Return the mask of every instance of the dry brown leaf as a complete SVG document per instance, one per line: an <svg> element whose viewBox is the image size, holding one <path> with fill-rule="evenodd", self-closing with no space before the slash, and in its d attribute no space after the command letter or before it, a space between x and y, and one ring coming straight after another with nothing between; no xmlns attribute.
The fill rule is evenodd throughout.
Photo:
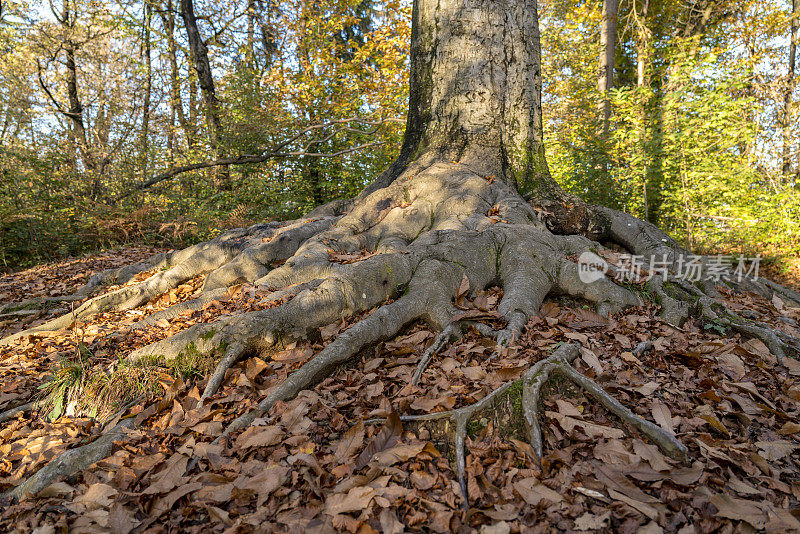
<svg viewBox="0 0 800 534"><path fill-rule="evenodd" d="M557 412L547 411L546 415L557 420L559 424L565 431L570 432L577 426L581 427L589 437L599 437L619 439L623 438L625 435L623 431L619 429L595 424L580 420L572 417L566 416Z"/></svg>
<svg viewBox="0 0 800 534"><path fill-rule="evenodd" d="M580 351L582 360L591 368L593 369L598 376L602 374L604 370L602 364L596 354L592 351L588 349L581 347Z"/></svg>
<svg viewBox="0 0 800 534"><path fill-rule="evenodd" d="M369 463L373 456L377 453L392 447L398 442L402 434L403 427L399 415L394 410L388 416L386 421L359 456L355 466L357 471Z"/></svg>
<svg viewBox="0 0 800 534"><path fill-rule="evenodd" d="M800 430L800 424L793 422L787 422L779 429L778 434L783 435L790 435L797 434Z"/></svg>
<svg viewBox="0 0 800 534"><path fill-rule="evenodd" d="M767 522L767 516L760 507L750 501L741 499L737 499L724 494L716 494L709 500L717 509L717 515L723 517L731 519L745 521L754 527L760 529L765 527Z"/></svg>
<svg viewBox="0 0 800 534"><path fill-rule="evenodd" d="M426 412L430 412L435 411L439 408L446 410L452 409L455 405L456 399L452 395L448 395L439 398L433 399L425 397L419 397L414 400L410 407L415 410Z"/></svg>
<svg viewBox="0 0 800 534"><path fill-rule="evenodd" d="M547 501L556 504L562 502L563 498L561 494L540 483L537 478L531 477L514 482L513 485L514 490L529 504L533 506L537 506L543 501Z"/></svg>
<svg viewBox="0 0 800 534"><path fill-rule="evenodd" d="M663 403L657 400L654 400L652 406L652 414L655 422L665 430L673 434L674 434L674 425L671 413L668 407Z"/></svg>
<svg viewBox="0 0 800 534"><path fill-rule="evenodd" d="M367 486L361 486L350 489L347 493L334 494L328 497L325 504L325 513L332 515L361 511L369 506L376 492L374 488Z"/></svg>
<svg viewBox="0 0 800 534"><path fill-rule="evenodd" d="M715 415L708 413L704 414L699 414L698 417L704 420L710 424L713 428L719 432L728 439L730 437L730 433L724 425Z"/></svg>
<svg viewBox="0 0 800 534"><path fill-rule="evenodd" d="M609 487L608 491L611 498L618 500L630 506L650 519L655 520L658 518L658 512L654 507L626 495Z"/></svg>
<svg viewBox="0 0 800 534"><path fill-rule="evenodd" d="M108 521L108 527L113 534L128 534L137 526L139 522L135 520L133 513L129 511L120 503L114 503L109 510Z"/></svg>
<svg viewBox="0 0 800 534"><path fill-rule="evenodd" d="M356 450L362 446L364 440L365 430L363 421L360 420L356 425L347 430L337 444L334 454L336 461L341 463L349 459L354 454Z"/></svg>
<svg viewBox="0 0 800 534"><path fill-rule="evenodd" d="M424 452L436 458L441 455L430 442L419 442L412 444L399 444L385 450L376 453L371 460L372 463L382 466L389 466L399 462L403 462L415 457L421 453Z"/></svg>
<svg viewBox="0 0 800 534"><path fill-rule="evenodd" d="M75 498L74 503L83 505L85 509L90 511L100 508L108 508L112 502L112 497L116 495L118 491L109 485L101 483L96 483L91 485L85 493Z"/></svg>
<svg viewBox="0 0 800 534"><path fill-rule="evenodd" d="M166 462L164 468L152 477L151 484L142 492L145 494L151 494L166 493L182 483L189 459L186 455L178 453L170 457Z"/></svg>
<svg viewBox="0 0 800 534"><path fill-rule="evenodd" d="M787 440L777 440L775 441L757 441L755 444L764 458L769 461L777 461L787 456L800 446Z"/></svg>
<svg viewBox="0 0 800 534"><path fill-rule="evenodd" d="M263 447L275 445L285 439L286 435L285 431L280 427L276 425L267 425L269 426L250 427L238 437L235 443L236 448L245 449L253 447Z"/></svg>
<svg viewBox="0 0 800 534"><path fill-rule="evenodd" d="M234 487L243 491L251 491L259 495L259 500L263 502L270 494L281 486L286 480L289 474L290 469L288 467L279 465L269 465L262 471L251 477L241 477L234 482Z"/></svg>
<svg viewBox="0 0 800 534"><path fill-rule="evenodd" d="M575 520L574 525L575 530L582 531L596 531L604 529L611 515L611 511L609 510L600 515L595 515L591 513L587 512Z"/></svg>

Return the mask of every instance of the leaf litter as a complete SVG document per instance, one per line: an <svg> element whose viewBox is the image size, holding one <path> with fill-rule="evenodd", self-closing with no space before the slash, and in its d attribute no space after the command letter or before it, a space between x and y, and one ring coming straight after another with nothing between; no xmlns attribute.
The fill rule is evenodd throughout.
<svg viewBox="0 0 800 534"><path fill-rule="evenodd" d="M321 329L318 338L289 344L277 354L256 354L229 370L218 394L201 403L205 377L154 367L158 389L116 415L135 418L138 425L117 442L111 455L71 478L55 482L32 499L1 506L0 525L4 530L148 532L180 531L325 531L372 532L435 531L528 532L613 530L623 532L788 532L800 530L800 368L794 360L781 367L761 342L741 338L693 321L678 329L659 320L656 308L647 304L606 320L575 299L549 299L515 344L494 357L495 343L472 330L436 355L417 386L410 385L417 361L436 335L423 324L410 325L402 335L364 351L354 363L291 401L280 402L250 428L219 443L212 443L228 422L250 409L286 377L358 318L350 318ZM512 424L481 419L467 438L468 511L464 511L449 444L426 428L402 424L400 416L448 410L472 404L514 378L565 341L582 345L578 368L639 415L675 434L690 449L690 461L682 465L668 458L569 383L551 379L543 398L544 457L540 463ZM61 333L26 337L0 351L0 412L32 398L45 375L67 357L92 369L111 365L132 349L201 322L274 303L264 302L265 290L243 285L210 305L133 335L117 334L119 326L141 320L126 313L102 314ZM54 418L17 414L0 427L0 491L10 489L63 451L101 436L105 424L73 407ZM756 296L723 293L732 308L745 307L758 313L765 322L796 336L800 311ZM500 327L495 310L503 292L493 287L471 300L460 291L455 303L467 318ZM194 296L202 283L199 277L142 308L145 315ZM19 299L42 291L35 276L0 279L0 290ZM45 281L69 293L81 266ZM187 473L192 457L199 460ZM650 350L636 349L648 341Z"/></svg>

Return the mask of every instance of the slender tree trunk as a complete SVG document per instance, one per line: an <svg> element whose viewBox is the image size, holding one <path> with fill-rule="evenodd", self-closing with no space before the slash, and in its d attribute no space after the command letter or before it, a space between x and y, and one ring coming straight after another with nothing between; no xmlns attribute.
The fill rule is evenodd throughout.
<svg viewBox="0 0 800 534"><path fill-rule="evenodd" d="M189 95L188 110L188 125L195 133L197 132L198 118L198 109L199 105L198 98L197 75L196 71L194 67L195 63L195 58L190 48L188 54L188 62L189 66L188 71L188 91Z"/></svg>
<svg viewBox="0 0 800 534"><path fill-rule="evenodd" d="M792 172L792 138L791 134L793 99L793 94L796 86L795 73L798 38L798 12L800 0L792 0L792 11L788 63L786 86L784 96L783 123L783 143L782 158L783 162L782 169L783 174L788 175Z"/></svg>
<svg viewBox="0 0 800 534"><path fill-rule="evenodd" d="M168 58L170 70L170 84L169 88L170 110L170 120L173 152L177 149L176 145L174 127L176 119L184 133L188 147L193 148L196 143L196 132L193 124L188 121L184 111L180 88L180 73L177 56L178 49L174 34L175 28L175 20L174 9L172 0L168 0L166 9L161 13L162 21L166 34Z"/></svg>
<svg viewBox="0 0 800 534"><path fill-rule="evenodd" d="M83 107L78 93L77 80L77 71L75 59L75 46L68 40L64 45L66 56L66 89L69 106L67 114L72 123L72 131L86 169L93 172L96 166L95 159L89 146L88 137L83 117Z"/></svg>
<svg viewBox="0 0 800 534"><path fill-rule="evenodd" d="M92 198L97 198L100 193L99 177L97 171L97 162L89 141L89 136L84 121L83 108L78 89L78 80L76 58L77 47L72 39L71 31L74 21L70 19L75 14L70 12L69 0L64 0L62 6L62 12L59 20L66 35L63 45L66 57L65 65L66 69L66 88L68 104L67 116L71 122L71 132L73 141L78 148L85 169L90 177L90 194Z"/></svg>
<svg viewBox="0 0 800 534"><path fill-rule="evenodd" d="M648 162L647 138L650 97L649 92L645 91L648 85L646 67L648 57L649 35L647 24L647 18L649 7L649 0L644 0L641 13L637 15L635 2L633 8L637 23L637 36L636 40L637 52L637 85L640 97L640 132L639 147L641 151L642 163L642 190L643 216L644 220L649 220L648 181Z"/></svg>
<svg viewBox="0 0 800 534"><path fill-rule="evenodd" d="M615 50L617 31L617 20L618 0L603 0L603 7L600 40L600 51L598 77L598 89L602 96L601 108L602 134L603 143L607 143L608 139L611 110L610 102L606 92L613 88L615 61Z"/></svg>
<svg viewBox="0 0 800 534"><path fill-rule="evenodd" d="M221 144L223 136L223 130L220 115L220 107L215 90L215 85L208 55L208 48L200 34L194 11L193 0L180 0L181 13L187 33L188 42L194 59L194 65L197 75L198 83L202 92L206 122L209 133L209 140L215 160L222 157ZM230 187L230 173L228 167L220 167L219 171L215 173L215 185L219 188L226 189Z"/></svg>
<svg viewBox="0 0 800 534"><path fill-rule="evenodd" d="M145 89L143 103L143 108L141 138L141 153L142 169L141 173L144 178L147 178L149 151L149 126L151 110L152 76L151 45L150 40L152 13L152 7L150 2L146 2L144 8L143 35L143 53L145 65Z"/></svg>
<svg viewBox="0 0 800 534"><path fill-rule="evenodd" d="M255 0L248 0L247 15L247 33L246 56L246 63L249 68L254 68L255 56L254 40L254 35L256 11Z"/></svg>
<svg viewBox="0 0 800 534"><path fill-rule="evenodd" d="M262 0L255 0L258 8L256 14L259 24L263 50L266 57L265 65L270 66L277 50L276 35L273 26L273 12L275 8L272 0L265 0L266 7L263 5ZM266 23L262 17L262 13L266 13Z"/></svg>
<svg viewBox="0 0 800 534"><path fill-rule="evenodd" d="M646 65L648 58L649 37L650 37L647 25L647 18L649 10L649 0L644 0L641 13L637 15L637 37L636 41L637 45L637 87L644 87L646 83Z"/></svg>

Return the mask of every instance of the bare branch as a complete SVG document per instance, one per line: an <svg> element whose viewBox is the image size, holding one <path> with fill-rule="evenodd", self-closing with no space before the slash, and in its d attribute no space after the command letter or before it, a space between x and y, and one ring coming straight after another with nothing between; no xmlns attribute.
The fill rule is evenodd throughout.
<svg viewBox="0 0 800 534"><path fill-rule="evenodd" d="M402 122L402 119L393 117L374 121L357 118L338 119L305 127L295 134L278 144L270 150L259 154L246 154L172 167L157 175L134 186L129 190L114 197L112 201L116 202L129 196L135 192L143 190L187 172L221 166L253 164L265 162L272 159L282 158L303 157L328 158L340 156L368 148L385 144L380 141L369 142L334 152L312 152L311 147L328 141L343 131L355 131L368 135L376 132L381 125L388 122ZM309 132L338 125L345 125L346 129L340 129L319 139L309 141L299 150L286 150L293 142L297 141ZM367 132L354 129L346 126L355 122L376 127L372 130Z"/></svg>

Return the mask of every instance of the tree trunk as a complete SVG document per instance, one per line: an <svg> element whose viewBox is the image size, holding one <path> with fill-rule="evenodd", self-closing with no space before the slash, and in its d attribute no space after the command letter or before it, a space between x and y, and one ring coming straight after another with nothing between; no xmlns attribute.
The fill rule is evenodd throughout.
<svg viewBox="0 0 800 534"><path fill-rule="evenodd" d="M608 140L611 110L610 103L606 92L613 88L615 60L615 49L617 30L617 20L618 0L604 0L603 7L600 40L600 51L598 77L598 89L602 96L601 109L602 131L602 139L605 144Z"/></svg>
<svg viewBox="0 0 800 534"><path fill-rule="evenodd" d="M167 41L167 49L170 72L169 98L170 102L170 135L172 139L173 153L176 149L175 142L175 133L172 129L175 123L175 118L183 131L189 148L195 147L196 141L196 133L194 125L189 123L184 112L180 88L180 76L177 55L178 49L174 34L175 26L175 20L174 9L172 0L168 0L165 10L160 11Z"/></svg>
<svg viewBox="0 0 800 534"><path fill-rule="evenodd" d="M546 163L542 135L540 41L536 0L439 0L418 0L414 5L412 16L410 91L407 125L399 162L403 164L425 154L439 154L478 169L487 176L494 175L514 186L525 196L551 196L560 189L552 180Z"/></svg>
<svg viewBox="0 0 800 534"><path fill-rule="evenodd" d="M149 138L150 133L149 128L151 109L152 83L152 70L150 32L151 28L152 14L152 7L150 2L146 2L144 7L143 36L143 53L145 65L145 89L143 102L141 140L140 145L141 147L142 177L146 179L148 170Z"/></svg>
<svg viewBox="0 0 800 534"><path fill-rule="evenodd" d="M253 69L255 60L254 31L256 11L255 0L248 0L247 9L247 30L246 53L245 63L249 68Z"/></svg>
<svg viewBox="0 0 800 534"><path fill-rule="evenodd" d="M642 159L642 188L643 218L649 221L648 180L648 167L647 160L648 156L647 143L648 122L650 98L650 94L644 91L648 84L646 65L648 57L649 37L649 31L647 25L647 17L649 9L649 0L644 0L641 14L637 14L635 2L633 8L633 13L636 18L637 32L636 42L637 68L637 86L640 98L640 132L639 147Z"/></svg>
<svg viewBox="0 0 800 534"><path fill-rule="evenodd" d="M77 84L77 70L75 58L75 47L69 38L64 44L66 56L66 88L69 108L67 114L72 123L72 131L75 142L79 149L85 168L90 172L94 171L96 165L94 156L89 146L87 133L83 117L83 107L79 96Z"/></svg>
<svg viewBox="0 0 800 534"><path fill-rule="evenodd" d="M188 42L194 59L194 64L203 98L206 122L209 133L209 141L214 159L222 158L221 144L223 136L223 131L218 101L215 90L215 85L208 55L208 48L200 35L194 11L193 0L180 0L181 13L187 33ZM215 184L218 188L225 189L229 188L230 175L228 167L221 167L215 174Z"/></svg>
<svg viewBox="0 0 800 534"><path fill-rule="evenodd" d="M798 38L798 7L800 4L800 0L792 0L792 11L787 76L784 96L783 123L782 171L784 175L789 175L792 170L792 154L791 121L793 102L793 95L796 84L795 77L795 73Z"/></svg>
<svg viewBox="0 0 800 534"><path fill-rule="evenodd" d="M636 41L637 45L637 87L644 87L646 84L646 64L648 56L649 37L650 37L647 25L647 18L649 10L649 0L644 0L641 15L635 14L635 4L634 7L634 13L637 17L637 37Z"/></svg>
<svg viewBox="0 0 800 534"><path fill-rule="evenodd" d="M83 109L78 90L77 68L75 56L77 47L72 38L71 31L75 21L70 19L76 15L70 12L68 0L63 0L62 11L59 21L66 35L63 45L66 56L66 88L68 103L68 109L66 113L72 124L71 133L73 141L78 148L85 169L90 177L90 197L94 199L98 198L101 192L96 157L90 144L84 120Z"/></svg>

